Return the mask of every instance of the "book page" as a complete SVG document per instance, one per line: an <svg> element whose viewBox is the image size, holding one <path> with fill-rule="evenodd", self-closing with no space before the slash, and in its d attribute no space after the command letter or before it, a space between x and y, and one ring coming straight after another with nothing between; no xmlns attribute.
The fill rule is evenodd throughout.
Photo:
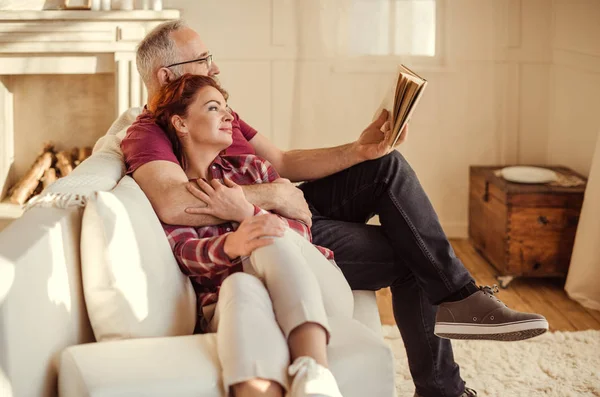
<svg viewBox="0 0 600 397"><path fill-rule="evenodd" d="M371 121L375 121L379 116L382 110L385 109L391 114L393 115L394 108L395 102L395 95L398 84L399 78L400 80L401 75L396 75L391 82L385 94L381 103L375 112Z"/></svg>
<svg viewBox="0 0 600 397"><path fill-rule="evenodd" d="M419 85L413 81L408 81L407 88L398 109L398 121L402 121L405 117L419 87Z"/></svg>
<svg viewBox="0 0 600 397"><path fill-rule="evenodd" d="M422 82L427 81L404 65L400 65L399 68L399 72L402 73L412 76L417 82Z"/></svg>
<svg viewBox="0 0 600 397"><path fill-rule="evenodd" d="M402 122L400 122L396 134L392 134L392 138L390 140L390 146L394 147L396 144L401 134L401 132L405 126L409 121L420 99L427 84L426 80L422 85L419 86L411 101L410 105L408 107L407 114L403 118Z"/></svg>
<svg viewBox="0 0 600 397"><path fill-rule="evenodd" d="M394 105L391 122L392 127L394 127L397 121L400 116L400 110L403 99L406 94L406 91L410 83L411 83L409 79L407 79L405 75L400 75L398 85L396 91L396 97L394 103Z"/></svg>
<svg viewBox="0 0 600 397"><path fill-rule="evenodd" d="M373 117L373 121L379 116L382 109L386 109L390 114L390 120L392 128L387 138L388 144L392 146L396 143L403 129L410 117L422 93L427 81L422 78L404 65L399 65L397 69L397 74L394 78L392 83L386 93L381 104L377 109Z"/></svg>
<svg viewBox="0 0 600 397"><path fill-rule="evenodd" d="M403 65L399 65L399 72L402 79L405 83L405 88L401 96L397 101L395 105L395 117L392 131L388 139L388 143L390 146L394 146L398 140L401 133L410 118L413 110L416 105L421 94L427 82L415 73Z"/></svg>

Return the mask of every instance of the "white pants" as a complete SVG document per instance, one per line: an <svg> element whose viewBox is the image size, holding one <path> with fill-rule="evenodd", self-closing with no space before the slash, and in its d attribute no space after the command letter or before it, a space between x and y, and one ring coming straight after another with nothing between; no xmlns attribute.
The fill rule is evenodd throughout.
<svg viewBox="0 0 600 397"><path fill-rule="evenodd" d="M330 338L330 329L326 318L339 316L353 318L353 296L350 288L339 268L333 263L328 261L314 246L294 231L288 229L283 237L276 238L273 244L257 249L243 262L244 272L231 275L222 284L218 302L205 310L209 332L217 332L217 347L222 369L225 390L229 391L231 385L255 378L267 379L278 382L287 390L288 386L287 368L290 362L287 338L296 327L307 322L314 322L324 327Z"/></svg>

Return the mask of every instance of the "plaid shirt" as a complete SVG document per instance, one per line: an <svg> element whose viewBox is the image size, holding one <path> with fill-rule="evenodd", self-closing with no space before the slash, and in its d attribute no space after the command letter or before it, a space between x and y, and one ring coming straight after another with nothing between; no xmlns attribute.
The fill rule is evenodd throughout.
<svg viewBox="0 0 600 397"><path fill-rule="evenodd" d="M202 317L202 307L216 302L221 285L225 278L234 273L242 271L241 258L230 260L224 251L224 244L227 236L238 228L239 224L235 222L228 222L220 225L199 227L177 226L162 224L169 242L182 272L190 278L195 289L198 301L198 313ZM270 183L280 177L269 162L253 155L241 155L239 156L218 156L209 168L213 179L219 179L223 184L223 176L240 185L245 185L263 183ZM312 242L312 236L309 227L300 221L281 217L289 226L293 230ZM319 246L315 246L329 260L333 259L333 251ZM255 215L269 213L255 206Z"/></svg>

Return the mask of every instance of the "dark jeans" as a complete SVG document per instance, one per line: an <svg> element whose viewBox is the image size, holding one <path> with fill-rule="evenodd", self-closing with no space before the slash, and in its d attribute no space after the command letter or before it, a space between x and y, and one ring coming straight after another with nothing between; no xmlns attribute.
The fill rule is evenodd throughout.
<svg viewBox="0 0 600 397"><path fill-rule="evenodd" d="M471 276L456 256L441 227L436 214L416 175L402 155L394 151L380 159L362 163L326 178L305 183L300 186L313 213L313 225L312 230L314 243L333 249L336 261L353 289L376 290L391 286L394 316L402 336L407 353L411 373L418 393L424 397L455 397L464 392L464 383L454 360L451 342L433 335L437 308L435 304L471 281ZM379 215L381 226L364 224L375 214Z"/></svg>

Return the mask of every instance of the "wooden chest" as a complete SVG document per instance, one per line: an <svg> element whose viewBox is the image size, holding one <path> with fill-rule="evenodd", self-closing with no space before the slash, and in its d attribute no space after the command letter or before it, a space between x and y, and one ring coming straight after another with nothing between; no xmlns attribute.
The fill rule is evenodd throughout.
<svg viewBox="0 0 600 397"><path fill-rule="evenodd" d="M502 287L506 287L513 278L521 276L536 277L556 277L565 276L568 270L577 226L585 189L585 184L573 187L554 186L550 184L531 184L511 183L496 174L503 166L471 166L470 172L469 217L469 236L473 245L499 272L499 280ZM543 166L558 172L562 177L586 180L565 167L555 167Z"/></svg>

